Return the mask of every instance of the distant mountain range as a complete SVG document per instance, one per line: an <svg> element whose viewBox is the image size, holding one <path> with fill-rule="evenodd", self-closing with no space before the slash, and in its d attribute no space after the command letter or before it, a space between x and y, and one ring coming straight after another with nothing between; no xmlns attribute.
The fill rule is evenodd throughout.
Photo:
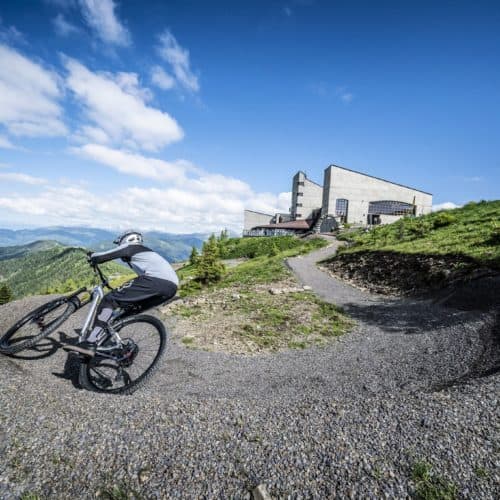
<svg viewBox="0 0 500 500"><path fill-rule="evenodd" d="M11 257L15 257L16 252L25 252L16 256L21 256L31 251L42 250L52 248L56 244L88 248L94 250L105 250L113 247L113 240L117 237L117 232L97 228L79 227L68 227L59 226L31 229L14 230L0 229L0 247L10 246L9 250L0 248L0 260L6 257L6 252L10 253ZM153 231L144 233L145 245L153 249L172 262L184 261L188 258L193 246L200 249L208 234L195 233L191 234L174 234ZM31 243L33 247L20 247Z"/></svg>
<svg viewBox="0 0 500 500"><path fill-rule="evenodd" d="M27 295L70 292L82 286L88 286L94 282L94 275L86 259L83 248L68 247L53 241L42 241L24 245L20 245L0 248L0 282L6 282L13 293L13 298L20 298ZM105 275L112 279L134 275L130 269L115 262L108 262L102 266Z"/></svg>

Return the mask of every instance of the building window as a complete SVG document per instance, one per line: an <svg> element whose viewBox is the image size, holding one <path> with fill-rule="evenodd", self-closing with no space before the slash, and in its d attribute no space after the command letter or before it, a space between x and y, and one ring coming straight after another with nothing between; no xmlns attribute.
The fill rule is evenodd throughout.
<svg viewBox="0 0 500 500"><path fill-rule="evenodd" d="M304 181L300 181L296 184L299 186L304 186Z"/></svg>
<svg viewBox="0 0 500 500"><path fill-rule="evenodd" d="M297 202L296 205L298 207L302 207L302 203Z"/></svg>
<svg viewBox="0 0 500 500"><path fill-rule="evenodd" d="M369 202L368 215L389 215L396 216L415 215L415 205L403 202L390 200L382 200L378 201Z"/></svg>
<svg viewBox="0 0 500 500"><path fill-rule="evenodd" d="M302 217L302 214L298 213L297 212L296 217Z"/></svg>
<svg viewBox="0 0 500 500"><path fill-rule="evenodd" d="M297 192L297 196L303 196L303 193L301 192Z"/></svg>
<svg viewBox="0 0 500 500"><path fill-rule="evenodd" d="M337 199L336 202L335 214L338 219L341 223L343 223L347 222L348 210L348 203L349 203L347 199Z"/></svg>

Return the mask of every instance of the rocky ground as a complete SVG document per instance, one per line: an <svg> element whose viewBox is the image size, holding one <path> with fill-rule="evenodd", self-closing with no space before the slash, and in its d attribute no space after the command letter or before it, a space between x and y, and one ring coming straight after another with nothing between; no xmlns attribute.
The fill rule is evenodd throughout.
<svg viewBox="0 0 500 500"><path fill-rule="evenodd" d="M332 248L288 262L303 285L312 286L324 300L336 300L358 323L353 330L328 346L251 356L188 349L174 334L163 365L146 387L129 397L92 394L75 387L74 359L58 348L58 342L81 325L84 311L77 312L43 346L14 358L0 357L0 498L146 498L250 498L253 487L263 483L274 498L405 498L439 492L442 498L494 499L499 497L499 350L498 301L479 308L467 298L467 290L428 301L377 298L333 279L315 267L315 261L328 255ZM46 298L35 297L0 307L0 329ZM481 287L498 290L499 283L490 277ZM171 315L169 323L175 330L175 320Z"/></svg>
<svg viewBox="0 0 500 500"><path fill-rule="evenodd" d="M448 287L457 287L465 282L488 276L496 275L500 273L484 268L479 268L476 262L471 258L461 255L442 255L402 254L397 252L383 251L360 251L353 253L340 253L333 259L321 264L331 274L357 287L370 292L385 295L426 296L430 293Z"/></svg>

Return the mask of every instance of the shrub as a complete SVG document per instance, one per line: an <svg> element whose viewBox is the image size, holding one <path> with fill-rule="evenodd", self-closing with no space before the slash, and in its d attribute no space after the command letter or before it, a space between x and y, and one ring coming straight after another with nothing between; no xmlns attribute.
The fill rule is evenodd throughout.
<svg viewBox="0 0 500 500"><path fill-rule="evenodd" d="M0 305L10 302L12 299L12 293L7 283L4 283L0 285Z"/></svg>
<svg viewBox="0 0 500 500"><path fill-rule="evenodd" d="M432 225L434 229L447 226L451 224L456 222L457 220L456 216L448 212L440 212L433 218L432 223Z"/></svg>

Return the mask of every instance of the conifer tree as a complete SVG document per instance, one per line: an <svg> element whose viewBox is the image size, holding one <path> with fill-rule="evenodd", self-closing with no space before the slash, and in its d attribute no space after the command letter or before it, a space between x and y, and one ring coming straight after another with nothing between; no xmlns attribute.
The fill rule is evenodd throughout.
<svg viewBox="0 0 500 500"><path fill-rule="evenodd" d="M199 260L200 256L198 251L196 247L194 246L193 245L192 250L189 259L189 264L195 266L196 266Z"/></svg>
<svg viewBox="0 0 500 500"><path fill-rule="evenodd" d="M4 283L0 284L0 305L5 304L11 301L12 299L12 293L7 283Z"/></svg>
<svg viewBox="0 0 500 500"><path fill-rule="evenodd" d="M219 258L219 246L216 238L213 233L206 242L204 242L201 255L196 266L197 267L195 277L199 281L205 284L215 283L221 279L225 269L224 265Z"/></svg>

